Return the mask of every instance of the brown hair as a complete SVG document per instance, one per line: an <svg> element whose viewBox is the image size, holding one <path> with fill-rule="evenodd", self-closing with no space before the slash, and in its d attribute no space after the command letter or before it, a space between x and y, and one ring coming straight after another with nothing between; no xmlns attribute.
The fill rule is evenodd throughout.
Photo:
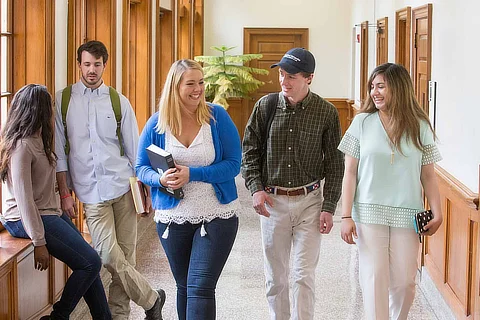
<svg viewBox="0 0 480 320"><path fill-rule="evenodd" d="M89 53L95 57L98 60L101 56L103 59L103 64L107 63L108 57L108 52L105 46L102 42L94 40L85 43L80 46L77 50L77 59L78 63L81 63L81 60L83 51L85 51Z"/></svg>
<svg viewBox="0 0 480 320"><path fill-rule="evenodd" d="M378 111L370 95L372 84L376 76L383 75L386 85L389 98L387 106L387 111L390 115L391 127L390 137L395 148L401 153L401 139L404 134L407 140L412 142L419 150L423 150L423 145L420 138L420 126L421 120L427 122L436 139L436 137L428 116L420 106L416 98L410 76L406 69L402 65L390 63L386 63L376 67L373 71L368 81L367 98L358 113L368 113L372 114Z"/></svg>
<svg viewBox="0 0 480 320"><path fill-rule="evenodd" d="M6 178L12 153L16 147L18 141L25 138L31 137L41 129L41 133L46 157L53 167L56 163L56 156L53 150L53 124L52 120L53 110L51 97L45 86L34 84L30 84L23 87L14 95L8 115L6 123L0 135L0 177L3 182Z"/></svg>

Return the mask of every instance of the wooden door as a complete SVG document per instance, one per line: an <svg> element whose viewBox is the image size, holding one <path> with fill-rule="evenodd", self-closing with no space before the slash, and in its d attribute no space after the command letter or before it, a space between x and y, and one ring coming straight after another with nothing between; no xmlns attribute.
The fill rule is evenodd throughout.
<svg viewBox="0 0 480 320"><path fill-rule="evenodd" d="M229 112L243 138L244 129L252 111L255 103L260 97L272 92L279 92L280 88L277 69L270 69L271 65L279 61L288 50L295 47L302 47L308 49L308 28L244 28L244 54L259 53L263 55L261 59L251 61L249 65L252 67L270 70L269 75L255 75L256 78L266 83L251 95L251 99L244 99L241 104L235 104L229 108ZM240 112L234 108L241 108ZM233 106L234 109L230 110Z"/></svg>
<svg viewBox="0 0 480 320"><path fill-rule="evenodd" d="M384 17L384 18L377 20L377 53L376 62L377 66L385 63L388 62L388 17Z"/></svg>
<svg viewBox="0 0 480 320"><path fill-rule="evenodd" d="M402 65L406 68L409 73L411 72L410 65L410 59L411 37L411 7L406 7L406 8L396 11L395 22L395 62Z"/></svg>
<svg viewBox="0 0 480 320"><path fill-rule="evenodd" d="M428 83L431 78L431 45L432 23L432 5L429 4L413 10L413 32L414 36L413 57L413 73L412 73L415 91L417 99L420 105L427 114L429 113L428 104Z"/></svg>

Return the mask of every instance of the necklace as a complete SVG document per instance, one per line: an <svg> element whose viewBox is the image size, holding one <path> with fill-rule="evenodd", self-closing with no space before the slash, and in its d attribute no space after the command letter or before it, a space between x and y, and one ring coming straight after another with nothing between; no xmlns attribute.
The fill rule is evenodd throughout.
<svg viewBox="0 0 480 320"><path fill-rule="evenodd" d="M394 150L395 148L393 143L390 137L388 128L385 122L387 122L387 120L383 120L380 111L379 113L379 118L382 125L386 133L388 139L388 143L390 148L391 153L390 156L390 164L393 165L394 163L394 157L395 153ZM390 122L388 119L388 123Z"/></svg>

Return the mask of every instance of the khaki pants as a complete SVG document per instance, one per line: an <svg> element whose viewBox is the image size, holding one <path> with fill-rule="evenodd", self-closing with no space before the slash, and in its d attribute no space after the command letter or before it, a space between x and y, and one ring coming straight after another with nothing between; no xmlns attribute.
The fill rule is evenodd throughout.
<svg viewBox="0 0 480 320"><path fill-rule="evenodd" d="M260 216L261 224L264 259L264 266L266 281L266 292L271 320L313 320L315 303L315 271L319 258L321 239L319 228L319 218L323 200L321 188L311 192L307 195L295 196L290 196L269 194L274 203L273 207L266 205L271 217ZM292 257L293 301L292 308L290 308L289 293L290 265L291 251Z"/></svg>
<svg viewBox="0 0 480 320"><path fill-rule="evenodd" d="M100 256L103 264L112 275L112 281L110 285L108 302L114 320L128 320L130 312L130 299L146 310L152 308L158 296L143 276L135 269L136 257L137 217L134 208L133 200L130 191L122 196L115 199L95 204L85 204L84 207L87 223L95 249Z"/></svg>

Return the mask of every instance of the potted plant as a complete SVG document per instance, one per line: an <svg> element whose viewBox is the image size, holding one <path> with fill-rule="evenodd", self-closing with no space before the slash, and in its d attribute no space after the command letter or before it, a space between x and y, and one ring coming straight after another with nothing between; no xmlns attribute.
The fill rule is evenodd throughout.
<svg viewBox="0 0 480 320"><path fill-rule="evenodd" d="M228 107L227 99L236 97L239 98L248 98L250 94L264 84L264 82L254 78L252 74L268 75L269 71L264 69L254 68L242 65L246 62L256 59L260 59L264 55L257 54L230 55L226 53L236 47L232 47L220 46L222 47L213 46L211 49L221 52L222 56L196 56L194 60L205 63L204 68L205 94L207 101L222 105L226 110Z"/></svg>

